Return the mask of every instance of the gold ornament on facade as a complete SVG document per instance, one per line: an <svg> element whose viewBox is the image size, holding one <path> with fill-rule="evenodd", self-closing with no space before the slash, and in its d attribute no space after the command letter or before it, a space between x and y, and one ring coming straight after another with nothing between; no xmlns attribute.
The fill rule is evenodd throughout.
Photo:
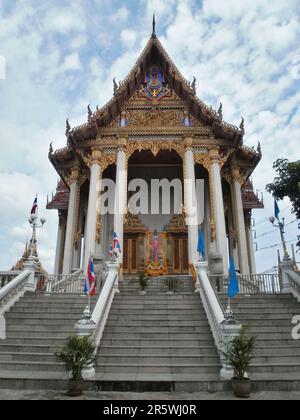
<svg viewBox="0 0 300 420"><path fill-rule="evenodd" d="M99 245L101 241L101 232L102 222L102 218L101 214L99 214L97 215L96 228L96 240Z"/></svg>
<svg viewBox="0 0 300 420"><path fill-rule="evenodd" d="M79 167L76 166L71 169L71 173L65 179L68 186L71 187L71 186L74 182L78 181L79 176L80 172L79 171Z"/></svg>
<svg viewBox="0 0 300 420"><path fill-rule="evenodd" d="M183 160L184 154L184 146L182 142L176 141L137 141L135 142L129 142L127 147L126 154L128 160L132 156L134 152L138 151L140 152L144 150L150 150L155 158L161 150L168 150L170 151L175 150Z"/></svg>
<svg viewBox="0 0 300 420"><path fill-rule="evenodd" d="M211 242L215 242L216 240L216 223L214 219L211 219L210 223L211 237Z"/></svg>

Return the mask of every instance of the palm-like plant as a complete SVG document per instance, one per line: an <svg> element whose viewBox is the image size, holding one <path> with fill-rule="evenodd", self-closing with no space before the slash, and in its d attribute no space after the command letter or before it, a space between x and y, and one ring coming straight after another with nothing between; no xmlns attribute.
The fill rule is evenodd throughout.
<svg viewBox="0 0 300 420"><path fill-rule="evenodd" d="M224 355L228 363L233 367L234 371L234 378L243 381L249 368L250 364L255 355L256 337L252 336L248 337L246 333L246 329L243 327L241 330L240 335L234 338L232 342L229 344L227 352Z"/></svg>
<svg viewBox="0 0 300 420"><path fill-rule="evenodd" d="M76 382L81 382L83 378L82 377L82 371L85 366L89 366L95 362L95 347L93 343L90 338L86 336L82 337L74 336L69 338L68 342L61 352L56 354L57 359L65 364L66 371L72 373L72 380Z"/></svg>

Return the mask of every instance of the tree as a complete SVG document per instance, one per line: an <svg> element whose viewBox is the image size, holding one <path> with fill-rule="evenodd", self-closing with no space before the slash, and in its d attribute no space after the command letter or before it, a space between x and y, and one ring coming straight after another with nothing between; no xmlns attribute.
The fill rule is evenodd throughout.
<svg viewBox="0 0 300 420"><path fill-rule="evenodd" d="M293 207L292 212L296 215L297 219L300 219L300 160L294 162L290 162L286 159L279 159L273 164L273 168L277 171L278 176L275 177L274 182L266 186L266 190L274 196L277 200L282 200L287 196L290 200ZM300 240L297 246L300 247Z"/></svg>

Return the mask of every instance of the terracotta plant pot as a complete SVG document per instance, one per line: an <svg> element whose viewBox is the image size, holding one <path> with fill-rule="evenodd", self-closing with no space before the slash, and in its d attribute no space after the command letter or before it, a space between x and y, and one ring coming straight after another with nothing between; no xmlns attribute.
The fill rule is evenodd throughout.
<svg viewBox="0 0 300 420"><path fill-rule="evenodd" d="M82 395L83 393L83 382L81 381L76 381L70 380L68 386L68 396L73 397L78 397Z"/></svg>
<svg viewBox="0 0 300 420"><path fill-rule="evenodd" d="M241 398L245 399L250 397L251 393L252 384L250 379L246 379L240 380L236 378L233 378L232 381L232 387L234 394L237 398Z"/></svg>

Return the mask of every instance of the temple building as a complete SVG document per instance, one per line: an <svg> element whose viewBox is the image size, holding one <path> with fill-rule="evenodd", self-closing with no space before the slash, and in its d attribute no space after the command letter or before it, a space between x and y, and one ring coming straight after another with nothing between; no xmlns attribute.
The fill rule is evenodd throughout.
<svg viewBox="0 0 300 420"><path fill-rule="evenodd" d="M216 256L221 257L223 273L227 273L229 256L233 254L237 270L243 274L256 274L251 225L251 213L253 209L262 208L263 204L254 193L251 176L262 157L260 145L257 150L244 146L243 141L245 131L243 118L238 128L223 121L222 104L217 112L201 101L196 94L196 79L191 82L185 80L161 44L154 30L150 39L141 55L126 79L119 84L114 80L114 96L104 107L93 112L89 105L87 123L72 129L67 119L67 144L64 149L55 151L50 147L49 158L60 178L56 193L47 208L58 210L59 220L55 268L55 274L69 274L80 267L85 271L91 254L96 261L109 259L108 252L115 233L121 247L119 262L124 275L133 275L144 271L150 275L187 274L199 257L197 250L200 227L204 236L206 259ZM182 181L182 200L176 201L173 189L170 195L172 203L168 212L163 212L160 204L154 203L150 191L154 180ZM149 187L149 208L157 207L155 212L133 212L129 201L136 191L132 189L137 179ZM204 180L204 192L200 200L203 216L203 223L188 223L188 218L193 214L195 196L197 199L196 180ZM115 183L113 211L102 214L104 181L110 180ZM160 188L160 200L164 198L164 189ZM140 208L146 204L139 201Z"/></svg>

